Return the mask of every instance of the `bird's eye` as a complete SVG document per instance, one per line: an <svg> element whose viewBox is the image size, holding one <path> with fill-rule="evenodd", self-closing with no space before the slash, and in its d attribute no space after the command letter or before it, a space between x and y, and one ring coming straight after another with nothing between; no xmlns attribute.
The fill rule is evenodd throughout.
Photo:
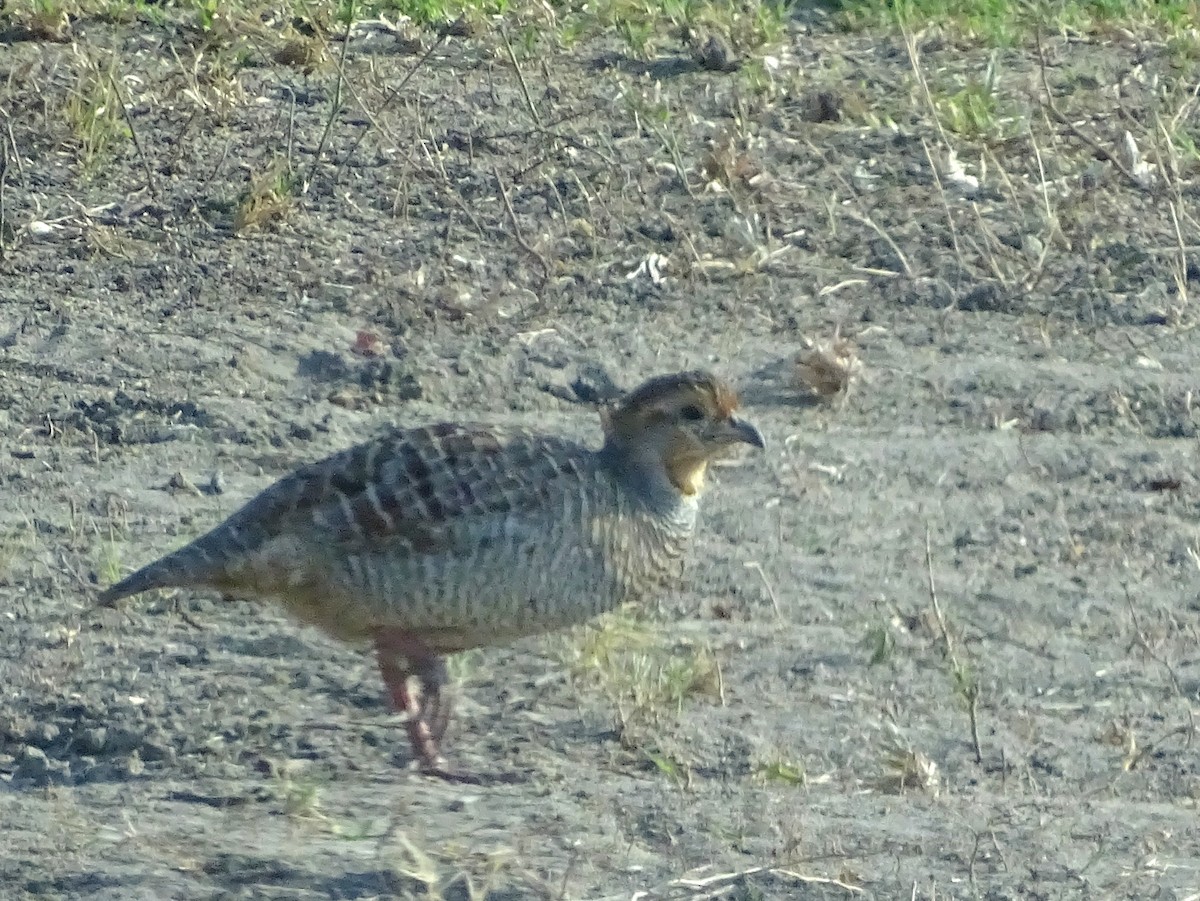
<svg viewBox="0 0 1200 901"><path fill-rule="evenodd" d="M681 412L684 419L690 421L698 421L704 418L704 412L697 404L691 404L684 407Z"/></svg>

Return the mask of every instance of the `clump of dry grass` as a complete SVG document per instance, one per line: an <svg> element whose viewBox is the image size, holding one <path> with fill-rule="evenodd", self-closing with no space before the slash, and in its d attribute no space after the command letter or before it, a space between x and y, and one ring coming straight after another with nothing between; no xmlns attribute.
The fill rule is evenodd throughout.
<svg viewBox="0 0 1200 901"><path fill-rule="evenodd" d="M797 384L810 394L823 400L846 397L853 382L861 375L862 365L855 343L835 332L831 340L826 341L806 337L804 341L806 346L795 358L795 376Z"/></svg>
<svg viewBox="0 0 1200 901"><path fill-rule="evenodd" d="M68 94L62 109L62 113L74 136L77 155L83 171L94 176L109 159L118 145L132 136L124 111L124 102L118 87L120 73L116 57L90 53L76 47L74 50L78 81Z"/></svg>
<svg viewBox="0 0 1200 901"><path fill-rule="evenodd" d="M252 178L234 214L234 229L239 233L266 226L284 220L295 204L298 181L291 167L285 160L276 159L262 172Z"/></svg>
<svg viewBox="0 0 1200 901"><path fill-rule="evenodd" d="M898 793L913 789L937 794L940 786L940 778L937 764L922 752L911 749L902 750L897 749L889 752L885 758L885 770L876 783L876 787L883 791Z"/></svg>
<svg viewBox="0 0 1200 901"><path fill-rule="evenodd" d="M12 24L20 35L31 40L62 43L69 39L71 31L71 16L78 13L76 6L60 0L19 0L8 9L5 4L0 4L0 8L5 8Z"/></svg>
<svg viewBox="0 0 1200 901"><path fill-rule="evenodd" d="M741 188L757 188L763 183L764 177L761 167L741 144L737 136L729 130L722 130L713 140L708 151L697 164L698 173L709 190L715 190L717 185L724 190L735 190Z"/></svg>
<svg viewBox="0 0 1200 901"><path fill-rule="evenodd" d="M276 63L298 69L309 74L323 67L327 59L326 43L317 36L311 36L294 31L272 55Z"/></svg>
<svg viewBox="0 0 1200 901"><path fill-rule="evenodd" d="M764 781L778 782L801 788L807 786L809 782L808 774L802 762L798 762L784 757L774 757L758 764L755 769L756 775Z"/></svg>
<svg viewBox="0 0 1200 901"><path fill-rule="evenodd" d="M874 787L883 792L898 794L911 790L924 791L936 795L940 789L940 778L938 766L932 759L909 744L894 725L888 723L888 734L885 741L883 764L883 773L874 781Z"/></svg>
<svg viewBox="0 0 1200 901"><path fill-rule="evenodd" d="M581 628L562 650L562 658L570 668L573 678L597 687L608 697L616 710L622 741L632 748L652 740L663 723L681 712L686 701L696 697L707 697L723 703L724 693L719 661L711 648L701 645L668 643L645 623L639 622L621 612Z"/></svg>

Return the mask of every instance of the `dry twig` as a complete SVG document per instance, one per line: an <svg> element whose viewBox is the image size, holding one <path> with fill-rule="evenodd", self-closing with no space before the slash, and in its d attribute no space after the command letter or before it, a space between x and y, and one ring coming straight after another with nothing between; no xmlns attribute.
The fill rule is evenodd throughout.
<svg viewBox="0 0 1200 901"><path fill-rule="evenodd" d="M494 169L498 189L511 225L514 239L522 249L536 260L541 267L544 281L549 281L552 273L551 266L544 256L527 242L522 233L508 194L504 187L499 170Z"/></svg>
<svg viewBox="0 0 1200 901"><path fill-rule="evenodd" d="M1094 138L1084 132L1057 107L1048 80L1046 59L1042 39L1041 28L1035 32L1036 45L1040 66L1040 75L1045 97L1043 108L1058 122L1066 128L1070 133L1089 147L1098 158L1111 163L1130 183L1140 189L1145 189L1144 181L1137 178L1129 167L1113 152L1107 149Z"/></svg>

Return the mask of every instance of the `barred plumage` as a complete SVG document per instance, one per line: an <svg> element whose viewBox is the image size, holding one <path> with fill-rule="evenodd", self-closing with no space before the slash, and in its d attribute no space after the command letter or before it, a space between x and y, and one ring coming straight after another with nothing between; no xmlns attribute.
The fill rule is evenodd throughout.
<svg viewBox="0 0 1200 901"><path fill-rule="evenodd" d="M446 678L442 655L579 623L647 592L679 563L695 525L698 495L708 461L737 441L763 447L759 431L733 415L737 401L730 389L708 373L694 372L653 378L602 415L606 442L597 452L568 440L521 429L447 423L395 431L298 470L269 487L209 533L101 592L105 605L149 589L169 587L213 588L228 595L270 599L342 640L373 643L395 707L408 713L410 738L425 768L446 775L437 747L450 712L441 690ZM416 675L422 687L420 699L408 689L409 677Z"/></svg>

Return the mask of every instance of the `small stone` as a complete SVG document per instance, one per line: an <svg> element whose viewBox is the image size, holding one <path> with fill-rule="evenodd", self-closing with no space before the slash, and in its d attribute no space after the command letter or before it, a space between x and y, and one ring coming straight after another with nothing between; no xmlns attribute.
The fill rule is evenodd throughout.
<svg viewBox="0 0 1200 901"><path fill-rule="evenodd" d="M826 89L811 90L803 99L803 118L807 121L815 123L839 122L842 118L844 101L842 97L834 91Z"/></svg>
<svg viewBox="0 0 1200 901"><path fill-rule="evenodd" d="M26 746L20 754L18 760L16 776L23 779L37 780L45 777L50 770L49 759L42 749L32 746Z"/></svg>
<svg viewBox="0 0 1200 901"><path fill-rule="evenodd" d="M461 812L465 811L479 800L478 796L468 795L464 795L449 801L447 805L447 810L451 812Z"/></svg>
<svg viewBox="0 0 1200 901"><path fill-rule="evenodd" d="M18 759L14 778L21 781L26 781L38 786L42 786L55 782L67 781L71 772L68 762L51 759L39 748L26 745Z"/></svg>
<svg viewBox="0 0 1200 901"><path fill-rule="evenodd" d="M110 754L121 754L138 751L144 745L142 733L136 730L125 727L115 727L109 730L104 746L105 750Z"/></svg>
<svg viewBox="0 0 1200 901"><path fill-rule="evenodd" d="M225 482L224 476L222 470L215 470L212 474L206 486L206 493L210 495L219 495L224 492Z"/></svg>
<svg viewBox="0 0 1200 901"><path fill-rule="evenodd" d="M142 775L145 769L145 765L138 753L135 751L128 756L123 762L121 769L124 775L128 777L136 777Z"/></svg>
<svg viewBox="0 0 1200 901"><path fill-rule="evenodd" d="M175 757L175 749L160 738L149 738L143 740L140 749L140 755L144 761L173 761Z"/></svg>
<svg viewBox="0 0 1200 901"><path fill-rule="evenodd" d="M741 67L741 63L728 43L718 35L710 34L703 40L693 44L692 58L705 70L718 72L733 72Z"/></svg>
<svg viewBox="0 0 1200 901"><path fill-rule="evenodd" d="M73 748L77 753L97 755L103 752L107 742L107 730L103 727L90 727L77 734L73 743Z"/></svg>
<svg viewBox="0 0 1200 901"><path fill-rule="evenodd" d="M1044 244L1037 236L1030 234L1022 236L1022 249L1029 261L1036 262L1041 258L1044 252Z"/></svg>
<svg viewBox="0 0 1200 901"><path fill-rule="evenodd" d="M58 739L60 732L59 727L52 723L43 722L32 725L26 732L24 740L29 744L43 749L51 745Z"/></svg>
<svg viewBox="0 0 1200 901"><path fill-rule="evenodd" d="M477 897L470 879L466 873L460 872L447 883L442 890L441 897L446 901L471 901Z"/></svg>
<svg viewBox="0 0 1200 901"><path fill-rule="evenodd" d="M175 492L181 492L200 496L201 492L182 471L178 471L173 474L168 483L168 488Z"/></svg>

